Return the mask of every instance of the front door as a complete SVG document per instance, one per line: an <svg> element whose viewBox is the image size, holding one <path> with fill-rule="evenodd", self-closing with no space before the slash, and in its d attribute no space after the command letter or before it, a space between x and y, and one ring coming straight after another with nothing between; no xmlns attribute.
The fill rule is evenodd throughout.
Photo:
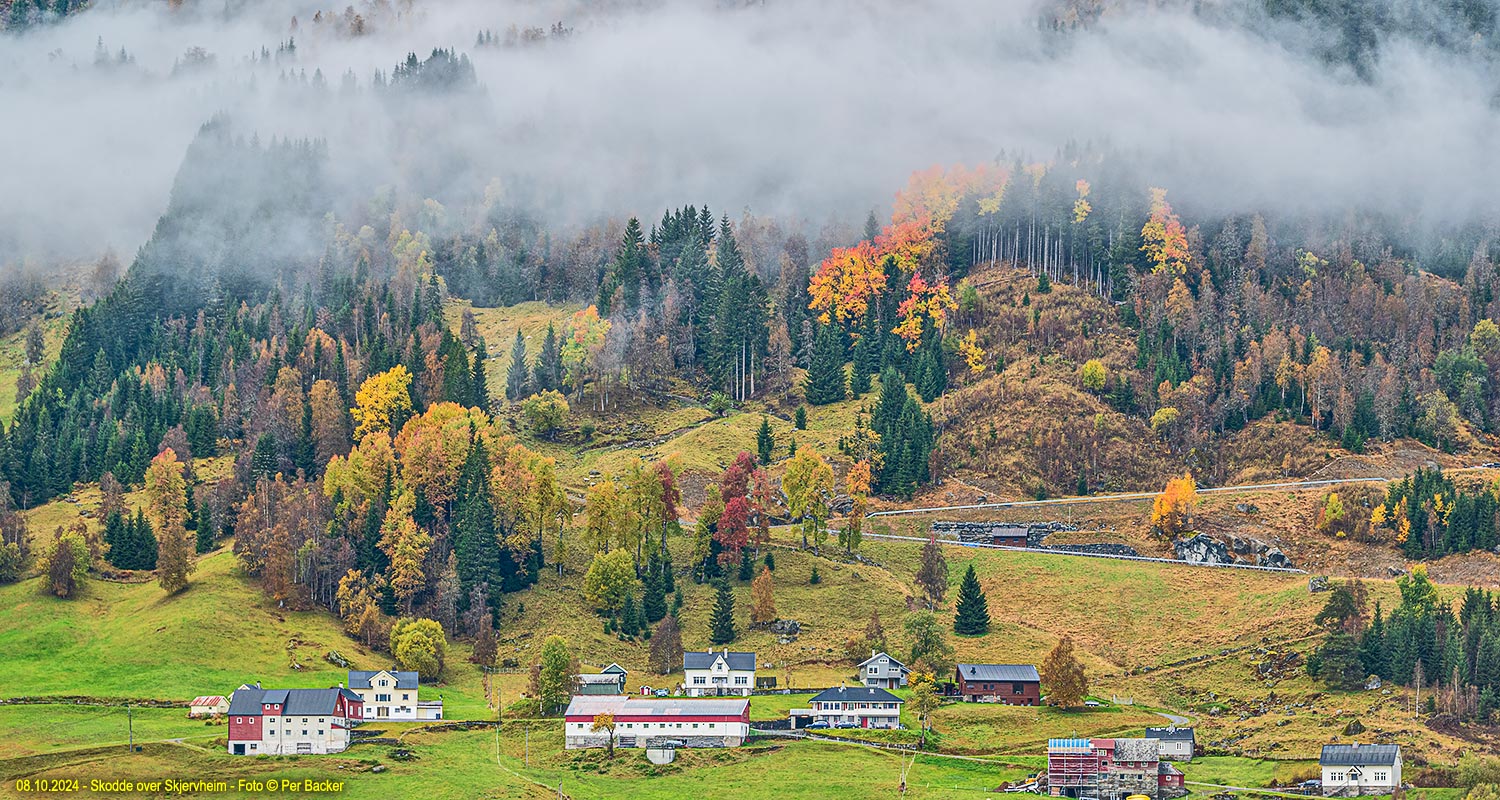
<svg viewBox="0 0 1500 800"><path fill-rule="evenodd" d="M233 754L238 755L245 755L245 746L242 742L233 746Z"/></svg>

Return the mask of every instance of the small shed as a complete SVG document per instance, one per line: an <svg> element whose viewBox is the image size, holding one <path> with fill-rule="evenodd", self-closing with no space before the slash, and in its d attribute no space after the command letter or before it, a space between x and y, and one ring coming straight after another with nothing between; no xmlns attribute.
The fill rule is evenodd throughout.
<svg viewBox="0 0 1500 800"><path fill-rule="evenodd" d="M188 717L193 718L209 718L226 714L229 707L229 700L221 695L195 697L190 704Z"/></svg>

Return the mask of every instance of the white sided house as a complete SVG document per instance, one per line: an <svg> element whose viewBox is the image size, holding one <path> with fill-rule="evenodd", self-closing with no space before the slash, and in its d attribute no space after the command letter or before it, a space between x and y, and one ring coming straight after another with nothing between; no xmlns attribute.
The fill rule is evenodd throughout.
<svg viewBox="0 0 1500 800"><path fill-rule="evenodd" d="M841 687L826 690L810 698L810 713L797 709L792 711L793 716L810 718L808 722L825 721L830 727L851 726L862 728L889 729L900 729L901 698L882 688L861 686L857 687Z"/></svg>
<svg viewBox="0 0 1500 800"><path fill-rule="evenodd" d="M347 749L350 739L350 726L358 722L361 712L359 695L341 687L325 689L266 689L242 687L234 693L227 715L229 724L228 753L235 755L304 755L337 753Z"/></svg>
<svg viewBox="0 0 1500 800"><path fill-rule="evenodd" d="M363 700L364 721L410 721L442 719L442 701L419 701L419 678L417 672L389 670L368 671L352 670L348 672L348 687Z"/></svg>
<svg viewBox="0 0 1500 800"><path fill-rule="evenodd" d="M615 727L613 734L616 747L629 748L677 747L708 748L740 746L749 735L749 700L742 698L663 698L614 695L575 695L565 713L565 748L570 749L607 747L609 733L603 730L594 731L594 719L601 714L612 715Z"/></svg>
<svg viewBox="0 0 1500 800"><path fill-rule="evenodd" d="M755 685L756 654L752 652L731 652L726 649L721 651L692 651L684 653L684 694L693 697L724 696L750 696Z"/></svg>
<svg viewBox="0 0 1500 800"><path fill-rule="evenodd" d="M1349 797L1361 795L1381 795L1390 794L1401 785L1401 757L1399 745L1356 744L1323 745L1320 757L1323 794L1329 797Z"/></svg>
<svg viewBox="0 0 1500 800"><path fill-rule="evenodd" d="M1174 726L1157 728L1151 727L1146 728L1145 738L1158 740L1159 744L1159 755L1161 760L1190 762L1195 754L1195 730L1191 727L1178 727Z"/></svg>

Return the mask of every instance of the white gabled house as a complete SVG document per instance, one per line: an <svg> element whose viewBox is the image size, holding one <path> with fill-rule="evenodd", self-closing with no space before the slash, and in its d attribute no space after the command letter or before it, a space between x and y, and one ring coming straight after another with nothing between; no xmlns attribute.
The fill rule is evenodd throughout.
<svg viewBox="0 0 1500 800"><path fill-rule="evenodd" d="M720 696L749 696L755 686L756 654L752 652L731 652L726 649L721 651L692 651L684 653L684 680L683 693L691 697Z"/></svg>
<svg viewBox="0 0 1500 800"><path fill-rule="evenodd" d="M900 713L903 700L885 689L865 686L853 687L840 686L823 691L810 699L810 713L797 708L791 712L792 716L806 718L807 722L825 721L830 727L849 726L863 728L900 729Z"/></svg>
<svg viewBox="0 0 1500 800"><path fill-rule="evenodd" d="M223 716L229 710L229 700L222 696L214 695L212 696L201 696L194 698L189 705L189 718L207 718Z"/></svg>
<svg viewBox="0 0 1500 800"><path fill-rule="evenodd" d="M414 671L380 670L373 671L351 670L348 674L348 687L361 699L363 706L363 721L409 721L442 719L442 701L419 701L419 675Z"/></svg>
<svg viewBox="0 0 1500 800"><path fill-rule="evenodd" d="M863 685L873 688L894 689L906 686L910 670L901 662L884 652L872 653L871 657L858 665Z"/></svg>
<svg viewBox="0 0 1500 800"><path fill-rule="evenodd" d="M1320 756L1323 796L1342 797L1391 794L1402 783L1400 745L1356 744L1323 745Z"/></svg>

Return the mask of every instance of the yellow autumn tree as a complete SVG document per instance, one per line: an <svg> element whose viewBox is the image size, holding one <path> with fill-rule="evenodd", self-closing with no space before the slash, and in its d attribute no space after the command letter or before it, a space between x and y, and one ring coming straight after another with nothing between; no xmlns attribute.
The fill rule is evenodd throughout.
<svg viewBox="0 0 1500 800"><path fill-rule="evenodd" d="M368 433L395 431L411 415L413 407L410 392L412 377L404 365L397 365L391 369L368 378L362 383L356 394L355 407L351 409L356 425L355 438L361 440Z"/></svg>
<svg viewBox="0 0 1500 800"><path fill-rule="evenodd" d="M1185 274L1190 260L1186 232L1181 222L1166 199L1167 190L1153 186L1150 190L1151 198L1150 215L1141 232L1142 244L1140 250L1146 254L1153 265L1153 272L1168 272L1178 275Z"/></svg>
<svg viewBox="0 0 1500 800"><path fill-rule="evenodd" d="M188 577L193 569L190 540L184 525L188 517L184 465L171 448L167 448L153 459L145 475L146 514L153 526L158 540L157 572L159 585L169 594L175 594L188 586Z"/></svg>
<svg viewBox="0 0 1500 800"><path fill-rule="evenodd" d="M977 344L977 332L971 329L965 337L958 342L958 351L965 361L971 373L977 375L983 373L987 366L985 362L986 353L984 349Z"/></svg>
<svg viewBox="0 0 1500 800"><path fill-rule="evenodd" d="M1195 481L1189 473L1177 478L1169 479L1163 491L1154 499L1151 517L1153 528L1165 536L1174 537L1191 530L1191 520L1192 510L1198 501Z"/></svg>

